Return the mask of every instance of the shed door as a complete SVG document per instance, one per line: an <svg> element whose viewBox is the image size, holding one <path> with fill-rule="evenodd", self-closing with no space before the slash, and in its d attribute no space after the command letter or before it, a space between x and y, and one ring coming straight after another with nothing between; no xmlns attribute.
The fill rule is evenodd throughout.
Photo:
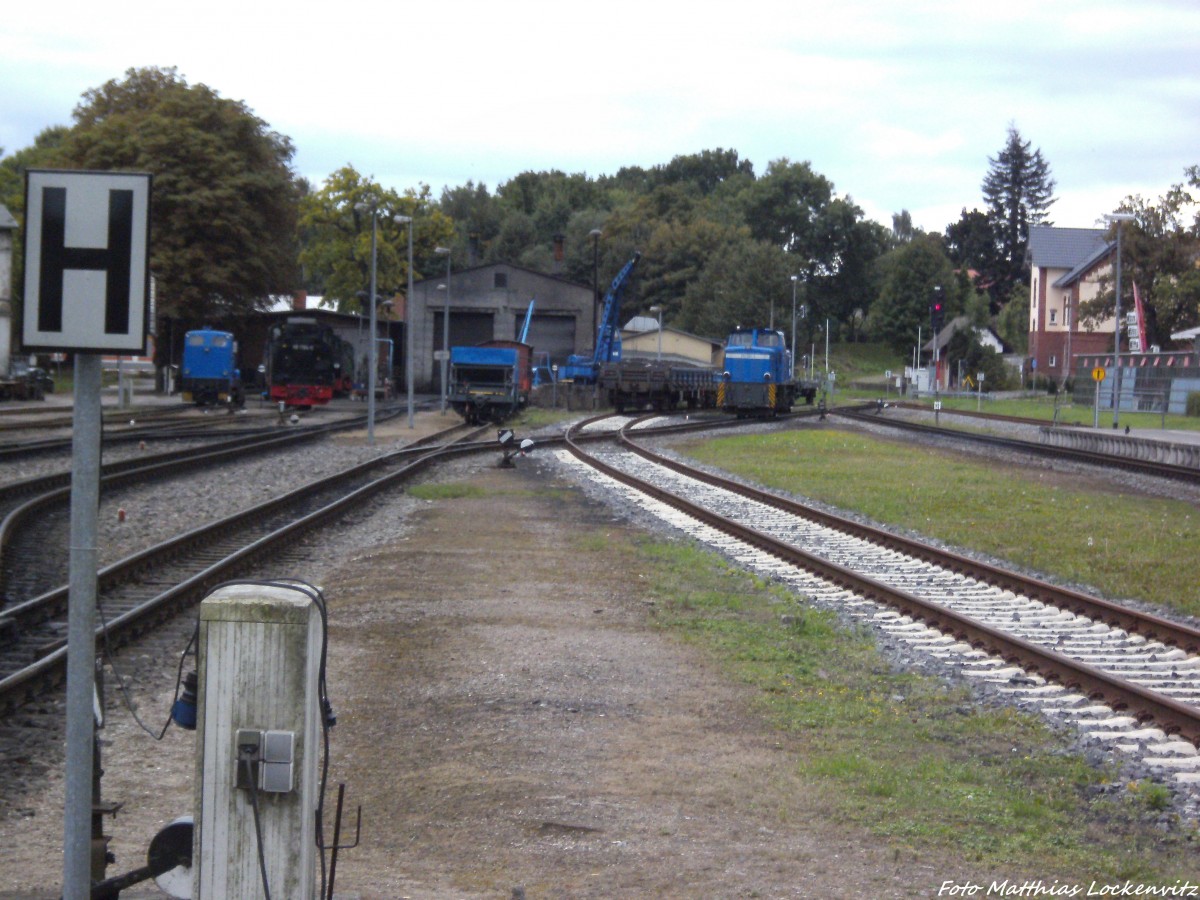
<svg viewBox="0 0 1200 900"><path fill-rule="evenodd" d="M540 359L543 353L549 353L552 363L563 363L569 355L579 352L575 346L575 320L572 316L552 315L539 316L535 311L526 342L532 345L535 359ZM524 319L523 315L517 318L513 333L518 333Z"/></svg>

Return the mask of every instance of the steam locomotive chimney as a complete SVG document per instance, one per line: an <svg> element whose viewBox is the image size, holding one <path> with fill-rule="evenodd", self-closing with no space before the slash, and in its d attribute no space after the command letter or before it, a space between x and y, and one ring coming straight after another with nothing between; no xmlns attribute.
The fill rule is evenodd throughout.
<svg viewBox="0 0 1200 900"><path fill-rule="evenodd" d="M307 307L307 291L303 290L293 293L293 311L304 311Z"/></svg>

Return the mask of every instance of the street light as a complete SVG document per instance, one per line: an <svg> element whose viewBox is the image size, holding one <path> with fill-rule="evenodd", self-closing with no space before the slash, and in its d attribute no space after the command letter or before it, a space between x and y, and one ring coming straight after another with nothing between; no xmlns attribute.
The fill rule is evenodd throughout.
<svg viewBox="0 0 1200 900"><path fill-rule="evenodd" d="M1106 221L1117 223L1115 312L1114 365L1113 414L1113 428L1118 429L1120 384L1121 307L1122 273L1121 245L1122 229L1122 223L1135 220L1136 216L1131 213L1112 213L1105 216Z"/></svg>
<svg viewBox="0 0 1200 900"><path fill-rule="evenodd" d="M413 348L414 344L412 307L413 303L413 217L398 215L394 218L397 223L406 225L408 233L408 258L407 289L405 305L405 331L406 335L405 372L407 391L407 419L409 429L414 429Z"/></svg>
<svg viewBox="0 0 1200 900"><path fill-rule="evenodd" d="M663 310L661 306L650 306L649 311L658 313L658 326L657 349L657 360L661 361L662 357L662 322Z"/></svg>
<svg viewBox="0 0 1200 900"><path fill-rule="evenodd" d="M434 252L439 255L445 255L447 260L443 325L443 343L441 365L441 414L445 414L447 405L448 385L448 366L450 353L449 346L450 285L451 265L451 250L445 247L437 246Z"/></svg>
<svg viewBox="0 0 1200 900"><path fill-rule="evenodd" d="M796 296L797 286L799 279L799 275L791 275L790 278L793 288L792 295L791 338L791 349L793 373L793 378L796 359Z"/></svg>
<svg viewBox="0 0 1200 900"><path fill-rule="evenodd" d="M371 211L371 246L369 304L369 318L370 338L368 344L368 377L367 381L368 399L368 445L374 445L375 405L376 353L376 290L377 268L377 230L378 208L375 202L368 203L364 201L355 205L355 209L361 212Z"/></svg>

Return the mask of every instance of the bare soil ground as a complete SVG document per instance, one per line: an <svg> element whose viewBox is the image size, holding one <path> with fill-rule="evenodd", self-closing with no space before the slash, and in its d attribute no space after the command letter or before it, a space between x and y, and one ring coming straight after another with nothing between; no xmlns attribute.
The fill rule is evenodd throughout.
<svg viewBox="0 0 1200 900"><path fill-rule="evenodd" d="M336 889L341 898L825 898L934 896L943 879L981 878L955 861L919 858L829 821L819 792L796 776L796 744L756 716L748 690L728 680L714 661L655 626L653 607L620 557L635 530L529 459L513 470L484 467L464 478L479 490L461 498L419 503L408 497L362 518L353 549L327 558L318 575L330 609L329 685L339 722L332 734L332 785L346 782L348 806L363 805L362 843L338 858ZM194 743L186 733L154 746L123 716L113 716L105 736L105 794L127 805L110 829L121 862L111 874L139 865L150 834L190 808ZM61 883L61 777L52 768L37 795L23 798L0 819L0 898L54 896L36 889ZM163 684L153 707L168 709L173 685ZM148 884L123 896L161 896Z"/></svg>

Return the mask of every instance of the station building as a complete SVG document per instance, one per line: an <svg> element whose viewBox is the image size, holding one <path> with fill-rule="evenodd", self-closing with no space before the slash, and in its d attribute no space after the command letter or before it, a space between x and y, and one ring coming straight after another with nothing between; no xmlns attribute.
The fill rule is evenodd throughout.
<svg viewBox="0 0 1200 900"><path fill-rule="evenodd" d="M1097 297L1103 284L1111 279L1117 242L1108 240L1106 230L1031 226L1027 254L1031 265L1029 351L1033 371L1061 383L1072 378L1075 403L1121 410L1178 414L1185 413L1188 395L1200 391L1200 345L1193 344L1192 348L1165 352L1158 347L1143 347L1138 338L1123 336L1119 368L1114 353L1116 317L1110 316L1101 321L1080 321L1079 306ZM1190 337L1186 332L1172 335L1173 340L1184 342ZM1104 375L1098 381L1092 373Z"/></svg>

